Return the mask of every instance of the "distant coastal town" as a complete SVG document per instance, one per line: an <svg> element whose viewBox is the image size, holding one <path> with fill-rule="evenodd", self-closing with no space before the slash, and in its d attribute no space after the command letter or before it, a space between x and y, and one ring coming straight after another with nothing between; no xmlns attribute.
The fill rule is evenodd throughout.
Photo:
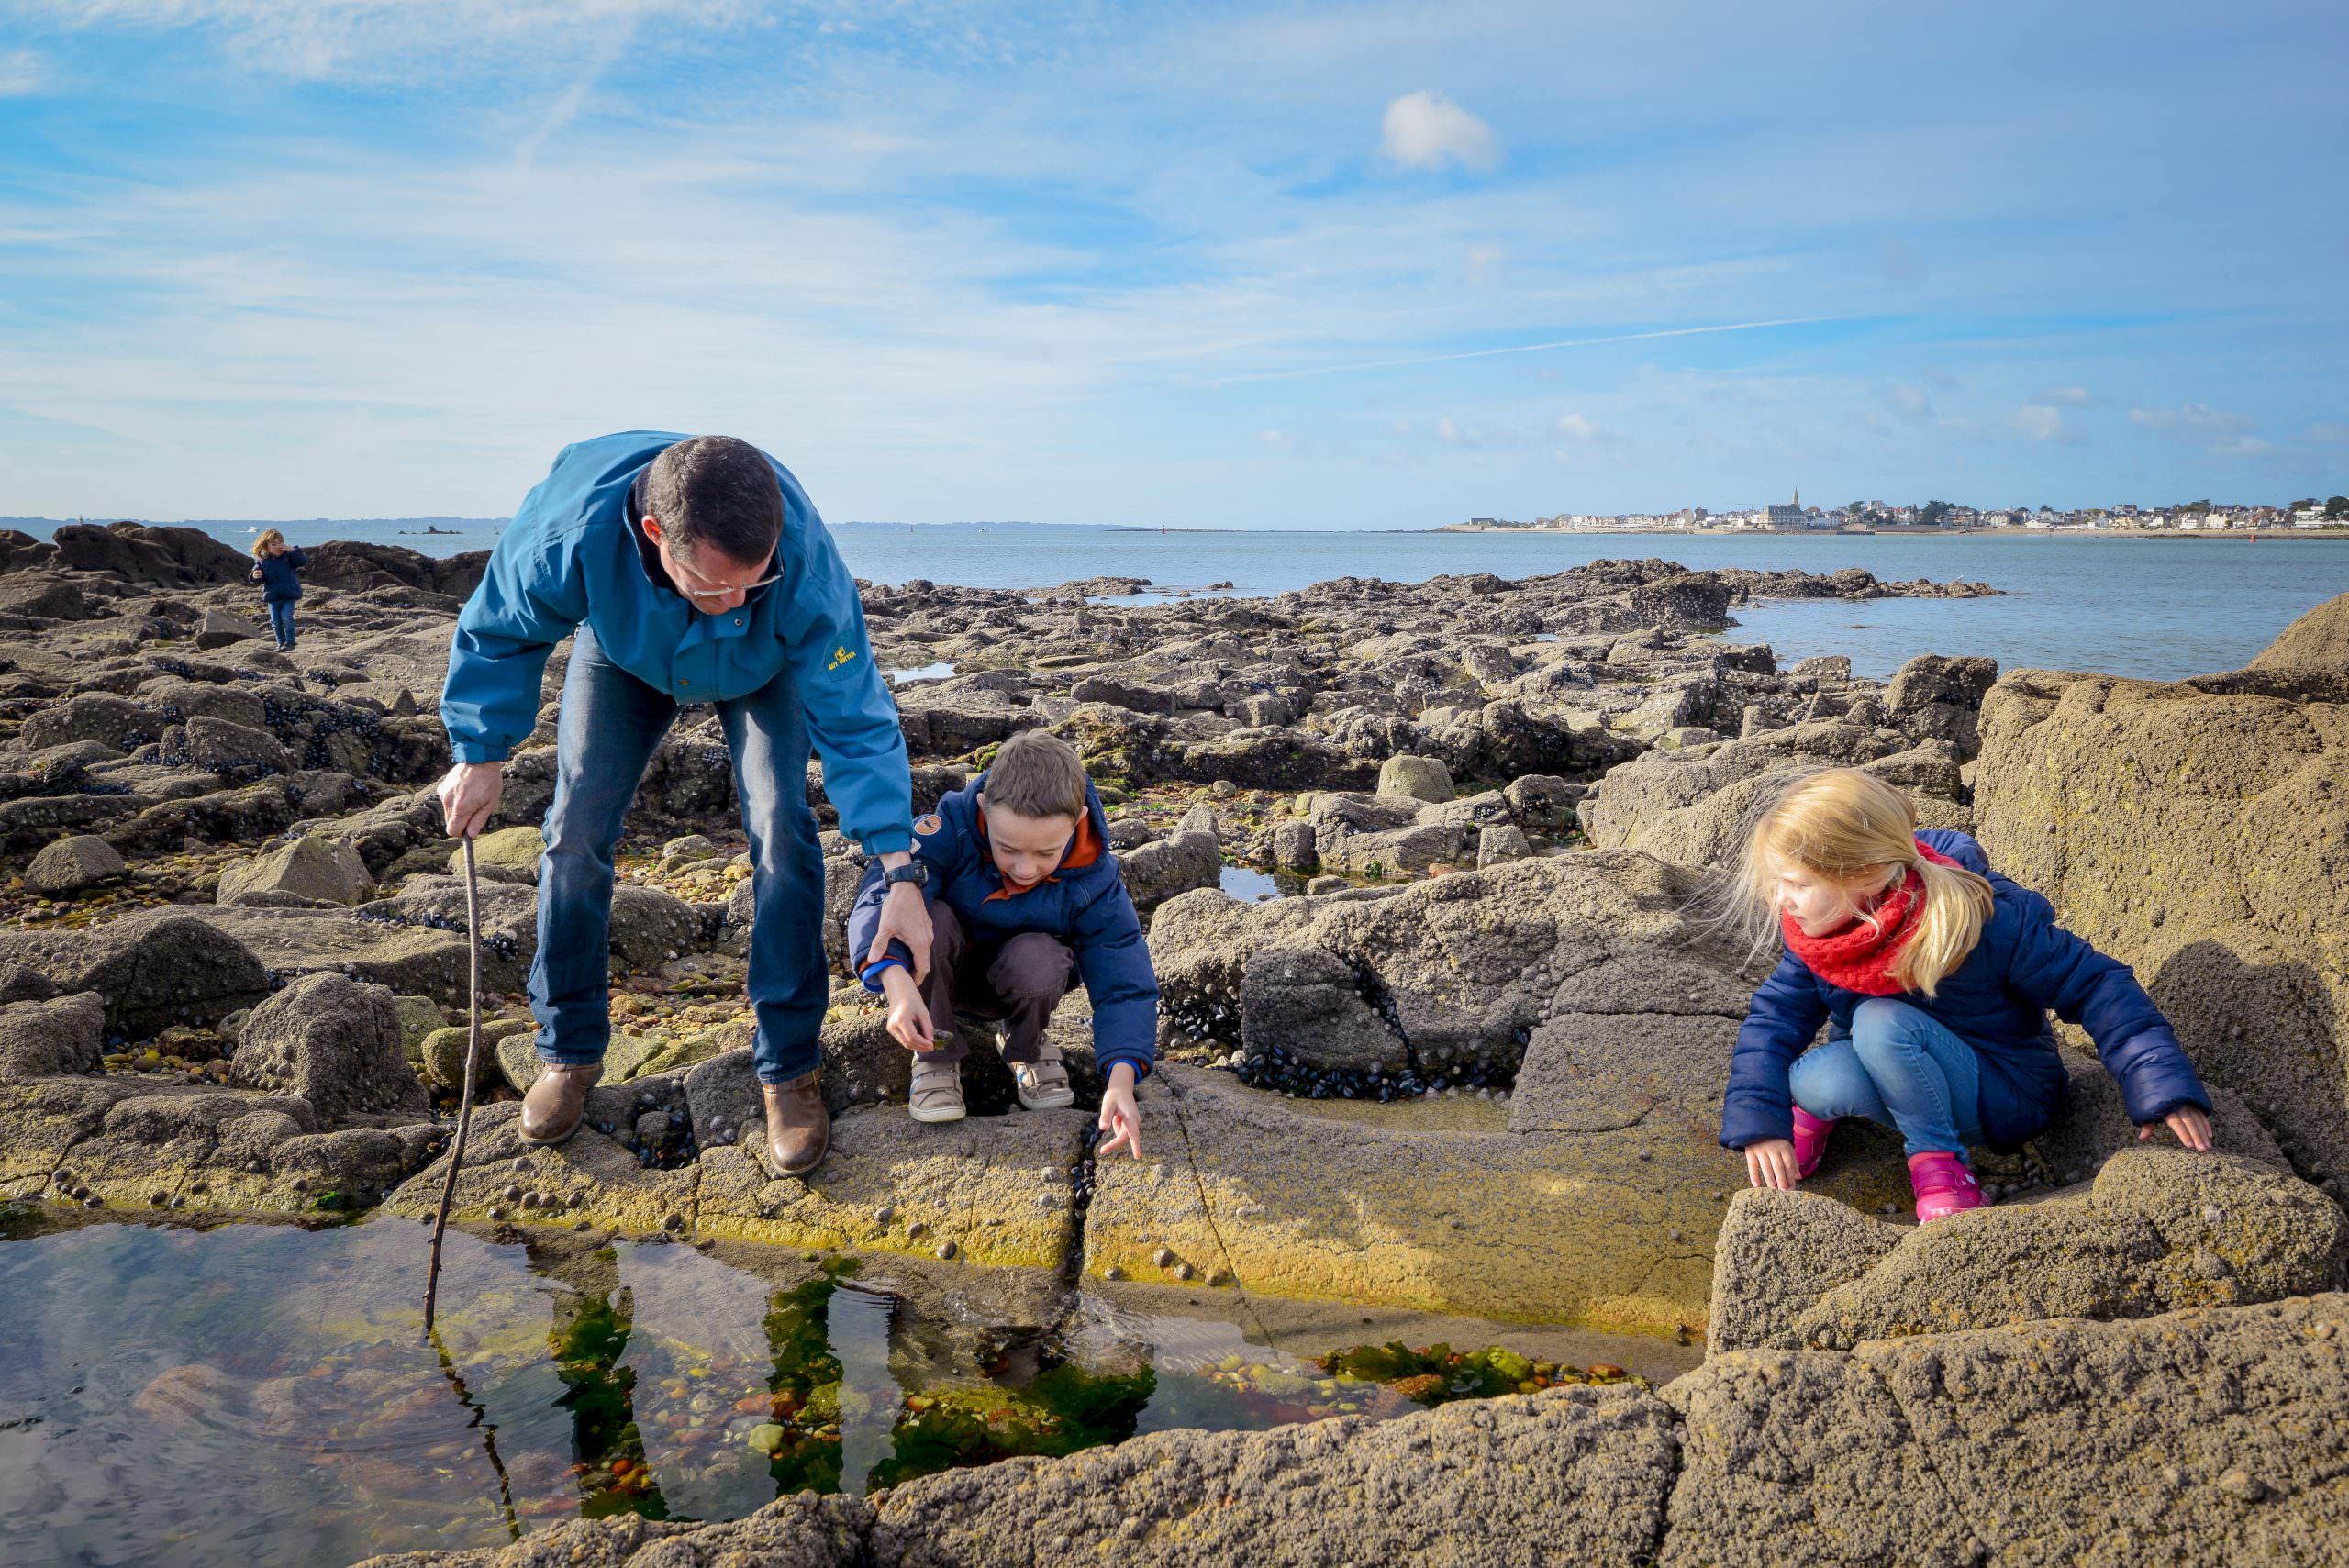
<svg viewBox="0 0 2349 1568"><path fill-rule="evenodd" d="M1871 500L1828 507L1803 505L1798 491L1788 503L1720 513L1691 506L1672 512L1601 515L1565 513L1524 521L1480 517L1442 528L1446 532L1733 532L1951 533L1986 531L2095 531L2193 534L2328 529L2349 533L2349 496L2306 498L2281 505L2218 503L2204 499L2165 506L2128 504L2068 510L2041 507L1979 508L1936 499L1919 505Z"/></svg>

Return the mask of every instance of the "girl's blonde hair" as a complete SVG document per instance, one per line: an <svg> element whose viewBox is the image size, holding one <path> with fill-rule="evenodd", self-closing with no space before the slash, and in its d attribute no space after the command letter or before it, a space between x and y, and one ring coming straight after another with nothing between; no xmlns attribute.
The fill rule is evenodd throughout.
<svg viewBox="0 0 2349 1568"><path fill-rule="evenodd" d="M257 561L266 554L283 551L286 547L286 542L281 530L273 528L262 532L254 540L251 549L252 557Z"/></svg>
<svg viewBox="0 0 2349 1568"><path fill-rule="evenodd" d="M1994 893L1986 879L1969 871L1932 862L1917 847L1915 807L1904 793L1872 774L1854 769L1833 769L1796 777L1764 805L1753 822L1732 883L1740 921L1760 952L1779 934L1779 918L1775 888L1776 862L1795 863L1839 884L1848 885L1891 866L1894 886L1913 869L1921 878L1922 906L1912 917L1915 934L1899 951L1888 973L1903 988L1933 996L1939 984L1968 957L1992 911ZM1855 910L1860 919L1875 924L1873 913Z"/></svg>

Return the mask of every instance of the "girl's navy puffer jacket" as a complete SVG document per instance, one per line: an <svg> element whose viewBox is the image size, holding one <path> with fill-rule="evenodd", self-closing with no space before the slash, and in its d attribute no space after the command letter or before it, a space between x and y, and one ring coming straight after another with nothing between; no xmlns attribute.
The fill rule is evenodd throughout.
<svg viewBox="0 0 2349 1568"><path fill-rule="evenodd" d="M2054 923L2048 900L1992 870L1979 843L1964 832L1941 828L1919 834L1921 842L1989 880L1996 899L1976 948L1930 997L1909 991L1898 999L1924 1012L1972 1044L1981 1057L1981 1122L1991 1147L2009 1151L2044 1128L2061 1109L2068 1077L2046 1016L2049 1010L2088 1031L2107 1069L2121 1084L2132 1120L2148 1125L2184 1105L2210 1109L2208 1095L2167 1021L2129 968ZM1789 951L1756 992L1734 1048L1720 1141L1729 1149L1793 1135L1788 1069L1827 1022L1833 1039L1848 1035L1854 1008L1868 997L1824 982Z"/></svg>

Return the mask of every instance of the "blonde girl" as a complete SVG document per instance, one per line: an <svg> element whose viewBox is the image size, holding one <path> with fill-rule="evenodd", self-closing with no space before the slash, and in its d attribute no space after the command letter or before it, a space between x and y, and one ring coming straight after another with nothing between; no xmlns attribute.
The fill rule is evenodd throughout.
<svg viewBox="0 0 2349 1568"><path fill-rule="evenodd" d="M264 599L279 652L292 651L295 645L295 606L304 593L296 573L309 563L305 551L288 545L281 530L272 528L262 532L254 541L250 550L255 562L248 580L263 584Z"/></svg>
<svg viewBox="0 0 2349 1568"><path fill-rule="evenodd" d="M1735 875L1736 904L1758 946L1780 939L1785 954L1754 995L1732 1057L1720 1141L1745 1153L1753 1184L1789 1189L1817 1169L1836 1120L1856 1115L1898 1129L1904 1140L1920 1222L1985 1202L1966 1161L1969 1143L2010 1150L2045 1127L2062 1107L2067 1075L2046 1018L2049 1009L2088 1031L2144 1137L2164 1121L2188 1148L2210 1149L2209 1097L2168 1023L2126 966L2055 925L2046 899L1996 873L1974 838L1953 829L1918 831L1913 806L1898 788L1858 770L1836 769L1794 779L1758 814Z"/></svg>

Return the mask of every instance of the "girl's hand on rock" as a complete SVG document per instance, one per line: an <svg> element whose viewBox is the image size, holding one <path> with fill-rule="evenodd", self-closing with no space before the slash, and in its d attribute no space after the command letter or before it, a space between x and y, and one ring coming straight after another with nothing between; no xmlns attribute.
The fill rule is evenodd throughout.
<svg viewBox="0 0 2349 1568"><path fill-rule="evenodd" d="M1104 1092L1097 1125L1102 1132L1112 1135L1102 1140L1096 1151L1096 1160L1106 1158L1122 1145L1135 1161L1141 1158L1139 1140L1140 1116L1134 1095L1134 1070L1129 1062L1119 1062L1112 1067L1108 1086Z"/></svg>
<svg viewBox="0 0 2349 1568"><path fill-rule="evenodd" d="M2163 1119L2182 1145L2198 1151L2210 1151L2213 1146L2210 1128L2207 1116L2198 1107L2185 1105L2168 1113ZM2139 1134L2141 1142L2151 1138L2154 1129L2151 1124L2141 1126Z"/></svg>
<svg viewBox="0 0 2349 1568"><path fill-rule="evenodd" d="M1787 1140L1765 1140L1747 1145L1743 1151L1747 1161L1750 1183L1753 1186L1791 1191L1797 1187L1799 1178L1793 1143Z"/></svg>

